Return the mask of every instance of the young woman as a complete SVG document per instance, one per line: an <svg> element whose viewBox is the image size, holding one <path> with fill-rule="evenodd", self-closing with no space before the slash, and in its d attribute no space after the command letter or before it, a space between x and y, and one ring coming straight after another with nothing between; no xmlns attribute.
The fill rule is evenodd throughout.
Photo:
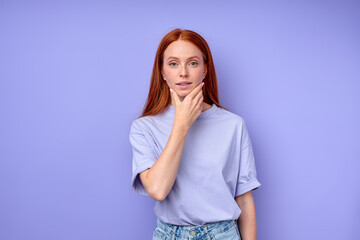
<svg viewBox="0 0 360 240"><path fill-rule="evenodd" d="M154 211L157 217L157 225L154 230L153 239L207 239L232 240L239 239L256 240L256 222L254 201L251 192L261 186L257 178L255 163L250 137L244 119L223 107L219 103L216 74L211 53L207 43L196 31L175 29L163 37L158 47L155 59L147 102L141 116L132 122L129 137L133 151L132 174L132 186L136 192L156 199Z"/></svg>

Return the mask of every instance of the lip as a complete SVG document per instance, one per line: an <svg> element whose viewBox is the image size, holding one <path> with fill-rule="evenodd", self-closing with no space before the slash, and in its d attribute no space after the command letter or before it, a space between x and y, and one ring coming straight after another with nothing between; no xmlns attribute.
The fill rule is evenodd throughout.
<svg viewBox="0 0 360 240"><path fill-rule="evenodd" d="M183 81L175 84L181 89L185 89L189 88L192 84L191 82ZM185 85L179 85L182 83L189 83Z"/></svg>
<svg viewBox="0 0 360 240"><path fill-rule="evenodd" d="M182 81L175 84L178 85L183 83L187 83L191 84L191 82L187 81Z"/></svg>

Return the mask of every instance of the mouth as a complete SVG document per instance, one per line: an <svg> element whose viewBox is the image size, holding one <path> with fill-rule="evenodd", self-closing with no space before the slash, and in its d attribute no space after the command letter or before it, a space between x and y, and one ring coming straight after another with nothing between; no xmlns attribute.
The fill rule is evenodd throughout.
<svg viewBox="0 0 360 240"><path fill-rule="evenodd" d="M179 89L183 90L189 88L190 87L192 83L190 82L179 82L181 83L176 83L176 85L177 85Z"/></svg>
<svg viewBox="0 0 360 240"><path fill-rule="evenodd" d="M184 86L185 85L189 85L192 83L187 81L183 81L175 84L177 85Z"/></svg>

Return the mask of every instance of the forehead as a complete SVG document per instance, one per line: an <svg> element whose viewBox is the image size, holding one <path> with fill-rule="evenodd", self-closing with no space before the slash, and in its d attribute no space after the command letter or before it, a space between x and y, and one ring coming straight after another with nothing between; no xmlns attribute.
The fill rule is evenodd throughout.
<svg viewBox="0 0 360 240"><path fill-rule="evenodd" d="M164 52L164 58L166 59L169 57L176 57L181 59L185 59L192 56L196 56L202 59L202 54L198 47L192 43L188 41L180 40L178 40L173 42L168 46Z"/></svg>

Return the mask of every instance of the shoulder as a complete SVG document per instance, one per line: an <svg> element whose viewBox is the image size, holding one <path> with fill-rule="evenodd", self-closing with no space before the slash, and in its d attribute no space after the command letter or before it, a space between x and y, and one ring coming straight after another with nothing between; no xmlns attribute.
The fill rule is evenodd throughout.
<svg viewBox="0 0 360 240"><path fill-rule="evenodd" d="M133 120L130 126L130 131L140 131L144 129L149 123L153 121L153 116L143 116L145 117L140 117Z"/></svg>
<svg viewBox="0 0 360 240"><path fill-rule="evenodd" d="M249 132L246 121L245 120L243 117L237 114L224 109L221 109L223 113L222 114L228 118L233 124L233 130L236 135L240 138L242 149L241 147L242 150L246 148L250 145L251 145L251 141Z"/></svg>
<svg viewBox="0 0 360 240"><path fill-rule="evenodd" d="M164 124L167 124L171 122L169 117L165 114L159 114L155 115L150 115L136 118L136 119L132 121L130 128L130 131L145 131L143 132L150 131L154 131L157 129L161 129L159 128L164 127Z"/></svg>
<svg viewBox="0 0 360 240"><path fill-rule="evenodd" d="M245 119L241 116L235 113L220 107L218 109L218 117L222 119L222 120L228 122L226 123L231 123L237 126L241 126L245 125Z"/></svg>

